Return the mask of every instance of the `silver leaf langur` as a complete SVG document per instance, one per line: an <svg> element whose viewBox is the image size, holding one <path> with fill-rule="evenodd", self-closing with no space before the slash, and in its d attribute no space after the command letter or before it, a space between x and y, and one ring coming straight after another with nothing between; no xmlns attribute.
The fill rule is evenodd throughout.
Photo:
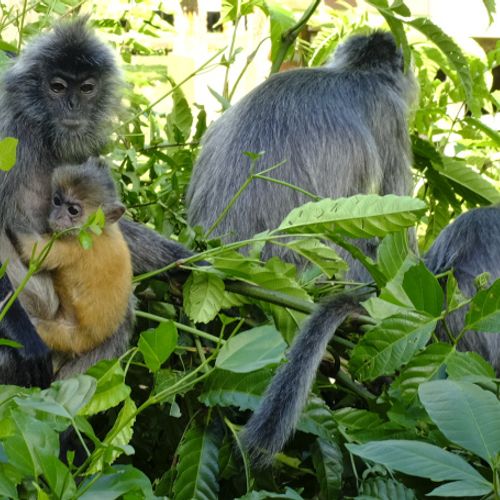
<svg viewBox="0 0 500 500"><path fill-rule="evenodd" d="M16 165L8 172L0 172L0 261L9 260L9 275L15 287L25 271L18 254L8 237L9 230L15 234L46 233L51 197L51 178L53 169L61 165L84 163L89 157L98 156L109 137L110 122L119 107L121 84L121 78L111 50L99 40L88 26L85 17L59 24L51 31L33 39L2 75L0 81L0 138L11 137L18 139ZM23 343L23 349L0 346L0 381L28 385L48 385L50 369L39 369L38 364L50 365L50 357L32 327L30 336L16 329L16 311L25 311L18 305L9 314L10 322L0 325L0 335ZM131 252L134 272L140 273L159 268L190 254L184 247L159 235L145 227L122 218L120 226ZM124 320L116 332L99 346L89 352L68 361L58 374L62 377L83 371L98 360L115 357L123 353L127 346L133 323L131 304ZM29 283L23 299L35 308L40 306L36 300L37 294L44 293L52 297L52 308L58 309L57 296L53 291L50 274L39 274ZM26 369L19 368L23 359L28 359L32 367L29 371L40 373L40 377L25 377ZM10 282L4 277L0 288L8 293Z"/></svg>
<svg viewBox="0 0 500 500"><path fill-rule="evenodd" d="M500 206L495 206L474 209L461 215L441 232L425 256L426 265L433 273L438 274L452 270L461 291L466 297L472 297L476 291L474 280L476 276L486 272L490 273L491 282L500 278ZM493 365L498 377L500 374L500 334L471 331L467 331L458 344L460 350L477 352ZM446 320L450 331L457 334L461 331L465 323L466 308L461 308L448 316ZM437 331L444 339L446 335L442 328Z"/></svg>
<svg viewBox="0 0 500 500"><path fill-rule="evenodd" d="M412 188L411 155L407 121L409 110L418 93L415 78L411 72L404 73L403 57L391 34L378 31L368 35L352 36L338 47L331 62L322 68L294 70L272 76L227 111L209 128L202 141L202 149L194 170L187 197L189 223L209 229L250 174L252 162L243 152L265 152L255 166L255 172L286 161L270 175L322 197L336 198L361 193L409 195ZM243 431L243 442L255 460L266 462L282 448L294 430L307 398L326 345L340 323L350 314L359 309L359 297L348 292L330 299L313 313L296 338L288 355L288 362L281 366L257 409ZM228 240L245 239L263 230L275 228L292 209L310 200L303 194L286 186L262 180L255 180L243 192L214 232ZM364 281L368 275L358 262L348 259L350 265L349 278ZM268 246L264 250L264 258L277 254L300 265L301 261L281 248ZM376 240L357 240L355 245L374 258Z"/></svg>

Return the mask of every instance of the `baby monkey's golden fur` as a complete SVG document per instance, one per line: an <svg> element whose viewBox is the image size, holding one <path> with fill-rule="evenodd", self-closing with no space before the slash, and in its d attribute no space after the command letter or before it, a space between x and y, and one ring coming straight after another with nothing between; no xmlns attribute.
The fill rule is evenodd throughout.
<svg viewBox="0 0 500 500"><path fill-rule="evenodd" d="M90 159L84 165L60 167L54 171L52 182L52 205L49 221L50 231L59 231L73 227L81 227L91 213L100 207L107 218L101 235L93 236L92 248L85 250L81 245L78 238L73 234L66 235L55 241L41 267L45 270L51 271L55 289L60 301L58 312L50 317L33 319L38 332L46 344L55 351L77 355L87 352L101 344L116 331L124 319L132 289L132 269L130 252L117 223L125 209L117 199L114 185L107 169L99 160ZM48 243L51 233L43 235L16 235L24 258L30 259L35 242L37 245L37 254Z"/></svg>

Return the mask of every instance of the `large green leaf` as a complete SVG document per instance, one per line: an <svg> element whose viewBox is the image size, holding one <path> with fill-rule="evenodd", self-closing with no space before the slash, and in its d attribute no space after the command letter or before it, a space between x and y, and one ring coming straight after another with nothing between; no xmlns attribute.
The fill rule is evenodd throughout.
<svg viewBox="0 0 500 500"><path fill-rule="evenodd" d="M423 262L419 262L418 264L412 267L404 274L402 286L406 294L413 304L416 310L424 312L429 314L433 317L438 317L443 309L444 301L444 296L443 291L437 279L426 267Z"/></svg>
<svg viewBox="0 0 500 500"><path fill-rule="evenodd" d="M253 491L235 500L267 500L271 499L292 500L303 500L303 497L301 496L295 491L288 487L286 487L284 493L278 493L261 490L262 491Z"/></svg>
<svg viewBox="0 0 500 500"><path fill-rule="evenodd" d="M364 335L360 342L353 350L349 365L351 373L361 380L371 380L382 375L390 375L413 357L416 352L424 348L436 326L436 320L426 315L411 311L385 319L377 326Z"/></svg>
<svg viewBox="0 0 500 500"><path fill-rule="evenodd" d="M401 372L391 386L391 391L398 391L403 399L409 403L416 397L418 386L423 383L445 375L445 368L448 361L455 351L451 345L442 343L435 343L430 345L423 351L415 356Z"/></svg>
<svg viewBox="0 0 500 500"><path fill-rule="evenodd" d="M450 379L456 380L469 379L476 379L487 378L491 379L495 378L495 372L492 366L477 353L473 352L464 352L454 351L452 355L448 358L447 365L447 373Z"/></svg>
<svg viewBox="0 0 500 500"><path fill-rule="evenodd" d="M322 500L328 500L340 497L342 481L343 465L343 459L341 451L338 445L330 441L325 441L321 439L317 439L312 447L312 458L317 477L320 487L320 493L319 498Z"/></svg>
<svg viewBox="0 0 500 500"><path fill-rule="evenodd" d="M467 166L464 160L452 159L443 157L443 168L438 168L440 174L458 184L463 188L482 198L485 202L492 203L500 203L500 193L497 188L487 181L484 176Z"/></svg>
<svg viewBox="0 0 500 500"><path fill-rule="evenodd" d="M377 249L377 261L380 269L383 273L388 281L394 278L404 263L409 251L406 232L398 232L389 234L382 240Z"/></svg>
<svg viewBox="0 0 500 500"><path fill-rule="evenodd" d="M432 419L447 438L451 441L476 454L493 465L493 461L500 450L500 403L493 393L486 391L471 383L446 380L437 380L420 385L418 390L419 396L422 403Z"/></svg>
<svg viewBox="0 0 500 500"><path fill-rule="evenodd" d="M195 499L204 500L218 500L219 482L218 484L220 439L211 428L201 428L195 425L186 432L178 451L179 459L177 466L177 476L174 485L174 495L176 500L191 500Z"/></svg>
<svg viewBox="0 0 500 500"><path fill-rule="evenodd" d="M401 483L393 479L382 477L376 477L378 478L373 478L363 481L360 489L360 493L367 497L375 498L378 500L416 500L416 496L413 490L409 489Z"/></svg>
<svg viewBox="0 0 500 500"><path fill-rule="evenodd" d="M184 310L195 323L207 323L214 319L222 306L224 298L224 282L219 278L213 274L200 272L193 272L188 279L184 286Z"/></svg>
<svg viewBox="0 0 500 500"><path fill-rule="evenodd" d="M473 299L470 305L470 308L467 314L464 329L467 330L476 330L486 332L500 332L500 278L488 289L480 291Z"/></svg>
<svg viewBox="0 0 500 500"><path fill-rule="evenodd" d="M426 205L421 200L393 195L382 196L376 195L356 195L349 198L327 199L308 203L291 211L281 224L279 229L291 233L309 232L316 233L335 233L352 237L361 237L382 236L412 226L425 211Z"/></svg>
<svg viewBox="0 0 500 500"><path fill-rule="evenodd" d="M332 442L337 429L336 423L333 417L333 413L323 400L316 396L310 396L297 425L297 429L317 436L329 442Z"/></svg>
<svg viewBox="0 0 500 500"><path fill-rule="evenodd" d="M153 495L151 484L149 480L145 474L129 465L119 465L110 467L94 481L89 484L85 482L80 486L82 491L78 496L79 500L112 500L120 498L139 498L147 500L158 498Z"/></svg>
<svg viewBox="0 0 500 500"><path fill-rule="evenodd" d="M242 373L252 372L269 365L277 363L283 358L284 352L287 346L279 332L272 325L265 325L245 331L228 340L221 349L216 361L216 367L233 372Z"/></svg>
<svg viewBox="0 0 500 500"><path fill-rule="evenodd" d="M346 444L348 450L364 459L380 463L394 470L415 476L427 478L433 481L462 481L464 484L492 489L492 485L461 457L444 450L434 445L425 442L404 440L389 440L385 441L374 441L362 445Z"/></svg>
<svg viewBox="0 0 500 500"><path fill-rule="evenodd" d="M258 405L262 395L271 380L272 371L268 369L264 369L255 372L242 374L229 372L222 370L216 370L209 376L205 382L204 388L198 399L207 406L233 406L237 407L241 410L254 410Z"/></svg>
<svg viewBox="0 0 500 500"><path fill-rule="evenodd" d="M87 373L97 379L97 387L94 396L80 412L81 415L92 415L104 411L117 405L128 397L131 390L129 386L125 384L125 373L122 368L119 361L113 360L103 360L89 369Z"/></svg>

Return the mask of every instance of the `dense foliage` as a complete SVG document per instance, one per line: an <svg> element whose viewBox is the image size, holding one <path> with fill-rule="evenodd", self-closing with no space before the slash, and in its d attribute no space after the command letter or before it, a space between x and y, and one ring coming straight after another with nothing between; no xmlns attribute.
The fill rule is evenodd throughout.
<svg viewBox="0 0 500 500"><path fill-rule="evenodd" d="M500 134L483 117L496 113L499 93L490 92L491 69L500 63L500 46L482 56L465 54L455 42L427 19L413 17L403 1L369 0L375 14L361 10L330 11L330 19L309 17L318 2L314 2L305 17L264 0L225 1L221 18L227 31L257 10L270 19L272 70L288 59L306 65L321 65L346 33L386 22L413 63L422 93L411 124L416 198L368 195L336 200L319 200L289 214L285 223L253 238L248 257L236 251L246 243L224 245L204 237L200 228L187 228L183 201L200 140L208 124L203 105L188 102L182 88L186 82L220 65L228 69L223 88L210 90L223 108L229 107L236 87L245 74L230 72L236 59L248 57L246 69L256 54L241 54L234 36L226 50L216 54L180 83L166 72L170 59L154 42L174 30L159 3L123 1L110 16L104 5L91 5L95 27L114 44L122 58L126 82L124 108L106 155L113 165L130 216L202 253L177 265L193 271L182 287L151 275L136 277L137 333L130 350L118 360L101 362L84 375L53 384L47 391L4 386L0 390L0 498L150 498L165 496L177 499L355 498L408 499L432 496L500 498L500 388L492 367L477 354L457 352L456 343L467 329L500 333L500 281L490 285L486 276L478 277L478 293L472 300L462 296L451 273L435 277L409 248L403 230L417 224L420 247L425 250L450 220L468 208L500 202L498 160ZM295 437L268 470L253 469L241 447L237 433L255 407L295 333L320 297L342 289L345 264L324 241L333 240L356 253L370 271L378 294L365 302L366 315L359 315L344 325L329 347ZM86 2L74 0L25 1L22 10L0 2L0 50L16 52L28 37L37 33L62 16L77 13ZM258 253L266 240L291 247L311 261L311 269L300 275L292 265L274 259L261 263ZM470 305L463 332L450 332L448 342L438 341L434 329L452 312ZM354 251L345 237L381 237L376 263ZM84 459L69 452L67 464L59 459L59 435L69 427L75 429L75 444ZM6 139L0 143L0 168L9 169L15 157L15 140ZM153 85L166 90L152 102L143 96L145 87ZM496 3L484 0L484 8L493 16ZM306 20L313 36L303 37ZM0 52L0 69L9 57ZM198 260L211 264L195 269ZM167 100L169 112L159 109Z"/></svg>

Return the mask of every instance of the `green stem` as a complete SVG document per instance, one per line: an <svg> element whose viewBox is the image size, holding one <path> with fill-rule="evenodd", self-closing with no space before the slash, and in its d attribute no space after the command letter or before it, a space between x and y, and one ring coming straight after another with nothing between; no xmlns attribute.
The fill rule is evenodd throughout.
<svg viewBox="0 0 500 500"><path fill-rule="evenodd" d="M27 8L27 0L24 0L23 3L21 17L19 28L19 30L18 52L20 51L22 44L23 35L23 31L25 19Z"/></svg>
<svg viewBox="0 0 500 500"><path fill-rule="evenodd" d="M299 34L318 6L321 0L313 0L298 22L284 33L282 34L277 56L273 62L271 70L271 74L278 72L289 49L295 41Z"/></svg>
<svg viewBox="0 0 500 500"><path fill-rule="evenodd" d="M137 310L135 312L136 316L162 323L163 322L172 322L176 327L178 329L202 338L209 340L218 344L223 344L226 342L224 340L212 335L202 331L177 322L170 319L165 318L146 312Z"/></svg>
<svg viewBox="0 0 500 500"><path fill-rule="evenodd" d="M241 9L240 0L237 0L236 5L236 9L237 9L234 22L234 27L230 43L226 65L225 75L223 85L223 96L227 101L229 98L229 80L230 62L233 56L236 39L236 35L241 17Z"/></svg>
<svg viewBox="0 0 500 500"><path fill-rule="evenodd" d="M287 182L274 178L266 176L260 174L256 174L252 177L259 179L278 184L282 185L301 193L309 197L315 201L318 201L322 198L313 194L297 186Z"/></svg>
<svg viewBox="0 0 500 500"><path fill-rule="evenodd" d="M339 384L345 387L354 393L367 401L374 401L377 397L362 386L353 381L347 374L340 370L335 376L335 378Z"/></svg>

